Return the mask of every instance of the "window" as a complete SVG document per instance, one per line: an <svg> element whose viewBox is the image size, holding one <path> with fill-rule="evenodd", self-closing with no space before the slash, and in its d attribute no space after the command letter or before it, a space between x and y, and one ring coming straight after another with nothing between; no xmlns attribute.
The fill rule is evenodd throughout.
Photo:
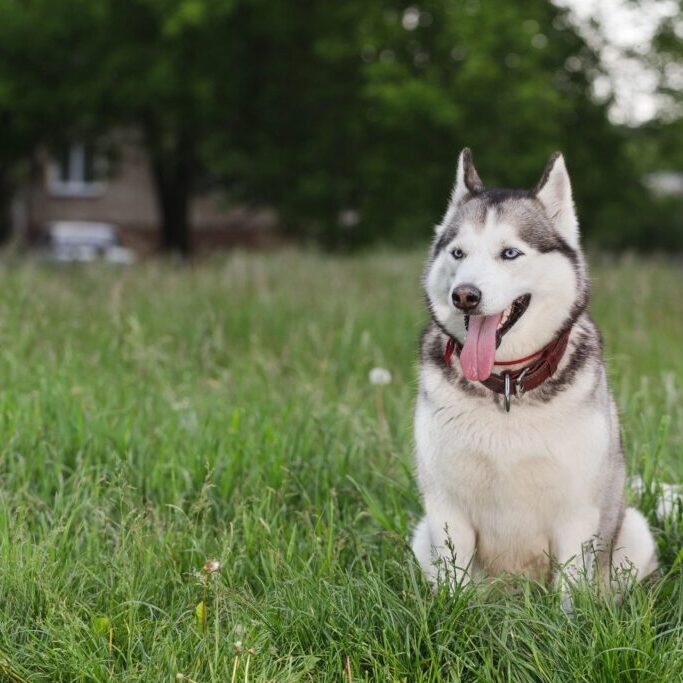
<svg viewBox="0 0 683 683"><path fill-rule="evenodd" d="M48 189L51 195L67 197L89 197L96 196L102 193L104 188L103 177L103 160L97 154L93 145L80 143L63 146L49 165L48 170Z"/></svg>

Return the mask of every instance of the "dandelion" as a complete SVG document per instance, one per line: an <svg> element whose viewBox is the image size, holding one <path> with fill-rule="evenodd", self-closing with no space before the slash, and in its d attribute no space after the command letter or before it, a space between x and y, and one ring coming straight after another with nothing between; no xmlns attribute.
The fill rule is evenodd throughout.
<svg viewBox="0 0 683 683"><path fill-rule="evenodd" d="M381 387L390 384L392 380L391 372L388 369L380 367L375 367L369 372L369 382L376 387L375 398L377 415L384 438L389 438L389 431L385 413L382 391Z"/></svg>
<svg viewBox="0 0 683 683"><path fill-rule="evenodd" d="M385 368L377 367L372 368L369 374L369 380L371 384L377 386L381 386L390 384L392 380L392 376L390 371Z"/></svg>
<svg viewBox="0 0 683 683"><path fill-rule="evenodd" d="M203 571L208 575L212 575L220 571L221 565L219 561L214 559L211 559L206 561L203 567Z"/></svg>
<svg viewBox="0 0 683 683"><path fill-rule="evenodd" d="M209 583L214 584L212 580L216 578L222 566L220 562L216 559L207 559L204 564L201 571L194 570L193 575L198 579L202 589L202 600L195 606L195 615L196 621L202 632L205 634L208 620L209 598Z"/></svg>

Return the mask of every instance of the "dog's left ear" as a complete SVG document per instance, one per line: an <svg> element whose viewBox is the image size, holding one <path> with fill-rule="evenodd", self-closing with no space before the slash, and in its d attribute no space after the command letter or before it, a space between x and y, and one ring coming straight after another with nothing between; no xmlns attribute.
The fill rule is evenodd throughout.
<svg viewBox="0 0 683 683"><path fill-rule="evenodd" d="M534 194L544 207L556 230L570 246L574 248L578 247L579 237L578 222L573 201L570 179L563 156L560 152L555 152L551 156L547 164L542 177L534 191Z"/></svg>
<svg viewBox="0 0 683 683"><path fill-rule="evenodd" d="M438 235L447 224L449 218L465 198L469 195L476 195L484 189L483 184L474 166L471 150L466 147L460 153L458 160L455 183L452 189L448 207L444 218L441 223L436 226L435 230Z"/></svg>
<svg viewBox="0 0 683 683"><path fill-rule="evenodd" d="M483 184L474 166L472 154L470 149L466 147L460 152L456 174L456 181L451 194L450 202L451 206L456 206L469 194L475 195L483 189Z"/></svg>

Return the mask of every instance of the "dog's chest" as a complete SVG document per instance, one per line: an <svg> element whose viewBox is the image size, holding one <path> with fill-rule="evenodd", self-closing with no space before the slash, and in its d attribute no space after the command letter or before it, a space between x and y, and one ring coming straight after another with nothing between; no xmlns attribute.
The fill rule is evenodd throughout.
<svg viewBox="0 0 683 683"><path fill-rule="evenodd" d="M468 396L443 380L438 372L423 374L422 388L416 405L415 432L418 449L418 467L426 469L441 482L453 482L461 495L466 488L475 496L487 491L497 493L496 500L509 495L516 500L533 495L542 500L548 497L557 500L561 492L570 491L594 477L609 447L609 415L596 404L583 400L593 378L589 374L577 377L572 388L545 404L514 398L509 414L488 395L484 398Z"/></svg>
<svg viewBox="0 0 683 683"><path fill-rule="evenodd" d="M415 428L418 448L418 468L423 488L440 490L442 496L466 514L477 533L479 559L490 574L506 571L542 574L547 568L546 561L553 527L568 511L585 504L589 499L608 449L608 431L604 414L572 402L571 395L559 397L547 405L533 405L514 402L509 415L491 401L448 394L436 390L418 399Z"/></svg>
<svg viewBox="0 0 683 683"><path fill-rule="evenodd" d="M575 439L565 434L553 434L547 425L534 430L502 429L489 422L487 434L473 433L473 427L464 423L459 431L453 424L453 438L443 436L454 445L441 451L432 473L442 477L450 493L467 512L475 527L503 537L539 533L560 510L569 507L581 494L587 478L581 470L581 457L574 461L571 456L578 446Z"/></svg>

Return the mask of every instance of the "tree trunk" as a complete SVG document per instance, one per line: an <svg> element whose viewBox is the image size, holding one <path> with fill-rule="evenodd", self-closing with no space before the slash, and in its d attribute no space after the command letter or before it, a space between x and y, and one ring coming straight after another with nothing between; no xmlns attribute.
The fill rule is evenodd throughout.
<svg viewBox="0 0 683 683"><path fill-rule="evenodd" d="M163 164L155 163L155 181L161 220L161 247L164 251L178 254L185 257L191 253L190 226L189 218L190 198L189 184L171 170L163 168Z"/></svg>
<svg viewBox="0 0 683 683"><path fill-rule="evenodd" d="M193 152L188 135L181 131L174 140L173 144L165 148L155 144L155 136L148 135L148 150L151 157L151 164L161 221L161 247L164 251L186 257L190 255L192 247L191 238L190 211Z"/></svg>
<svg viewBox="0 0 683 683"><path fill-rule="evenodd" d="M0 168L0 244L5 244L10 238L12 234L12 210L13 188L9 176L9 172L4 168Z"/></svg>

